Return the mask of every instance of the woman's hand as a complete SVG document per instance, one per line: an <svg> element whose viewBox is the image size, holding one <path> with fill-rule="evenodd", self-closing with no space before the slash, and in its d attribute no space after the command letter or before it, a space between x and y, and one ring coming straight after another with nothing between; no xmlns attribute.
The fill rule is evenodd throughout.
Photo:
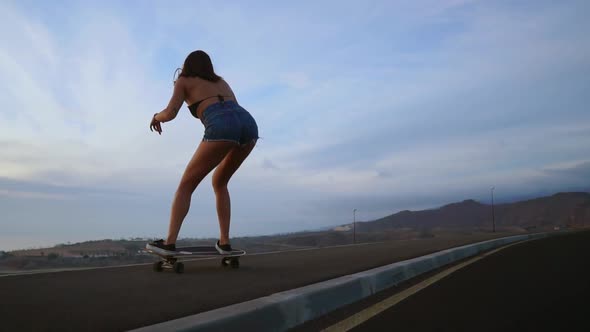
<svg viewBox="0 0 590 332"><path fill-rule="evenodd" d="M156 115L159 113L156 113L152 118L150 126L150 130L153 131L154 129L161 135L162 132L161 123L160 121L156 120Z"/></svg>

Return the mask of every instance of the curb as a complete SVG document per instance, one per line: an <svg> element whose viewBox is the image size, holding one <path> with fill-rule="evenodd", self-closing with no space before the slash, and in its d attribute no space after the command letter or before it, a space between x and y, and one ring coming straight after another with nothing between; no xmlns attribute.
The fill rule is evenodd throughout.
<svg viewBox="0 0 590 332"><path fill-rule="evenodd" d="M477 254L515 242L538 239L563 233L565 232L519 235L496 239L444 250L438 252L341 277L256 299L205 312L133 330L137 332L166 331L225 331L233 329L251 331L284 331L326 314L340 307L357 301L424 273Z"/></svg>

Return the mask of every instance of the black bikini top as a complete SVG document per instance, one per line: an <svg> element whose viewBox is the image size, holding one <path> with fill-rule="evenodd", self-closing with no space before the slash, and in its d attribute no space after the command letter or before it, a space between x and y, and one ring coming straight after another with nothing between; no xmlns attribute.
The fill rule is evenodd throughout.
<svg viewBox="0 0 590 332"><path fill-rule="evenodd" d="M189 109L191 113L194 117L198 119L198 117L197 110L200 103L205 100L210 98L217 97L218 97L220 102L224 102L225 101L224 97L232 97L230 96L224 96L217 94L219 95L214 96L210 96L203 99L188 106Z"/></svg>

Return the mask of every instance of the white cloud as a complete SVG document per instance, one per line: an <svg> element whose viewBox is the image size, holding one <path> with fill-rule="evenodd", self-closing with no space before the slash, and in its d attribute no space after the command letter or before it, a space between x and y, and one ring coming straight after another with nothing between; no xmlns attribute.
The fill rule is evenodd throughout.
<svg viewBox="0 0 590 332"><path fill-rule="evenodd" d="M72 199L71 196L56 194L51 194L35 192L19 191L6 190L0 189L0 196L7 196L13 198L35 199L36 198L40 199L61 200L65 200Z"/></svg>
<svg viewBox="0 0 590 332"><path fill-rule="evenodd" d="M384 202L447 192L452 188L463 193L493 184L518 190L548 175L547 171L568 169L582 163L590 151L582 142L588 139L585 90L590 44L586 37L588 26L570 6L559 4L532 6L530 12L490 2L460 0L316 4L311 7L293 3L286 7L200 2L198 20L190 2L181 11L159 2L139 8L136 17L125 4L111 8L93 4L61 8L66 28L27 13L23 7L0 4L0 117L4 125L0 134L0 177L73 188L90 197L86 187L117 195L127 193L167 199L158 212L166 216L171 195L202 134L202 125L183 109L176 121L165 124L162 137L148 131L149 117L167 104L171 89L171 73L194 48L209 51L217 71L231 83L241 103L256 117L263 138L234 180L237 215L259 224L261 230L278 225L287 228L301 215L318 222L332 222L336 213L305 208L309 201L375 195L374 212L388 210ZM63 193L25 188L0 188L2 196L23 199L59 198ZM210 188L201 188L195 202L201 217L214 219Z"/></svg>
<svg viewBox="0 0 590 332"><path fill-rule="evenodd" d="M282 82L290 87L297 89L302 89L307 87L311 84L309 76L303 72L286 72L281 75L280 80Z"/></svg>

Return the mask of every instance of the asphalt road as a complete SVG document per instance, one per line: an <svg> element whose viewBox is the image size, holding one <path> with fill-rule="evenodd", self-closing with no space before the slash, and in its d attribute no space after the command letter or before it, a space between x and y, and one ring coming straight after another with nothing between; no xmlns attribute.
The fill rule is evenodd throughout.
<svg viewBox="0 0 590 332"><path fill-rule="evenodd" d="M241 267L237 269L220 268L220 259L186 262L184 274L176 274L169 271L157 273L152 271L151 265L105 268L89 270L0 277L0 331L122 331L166 321L253 299L318 282L438 251L444 249L481 241L500 236L491 234L450 239L439 238L331 248L260 255L251 255L240 258Z"/></svg>
<svg viewBox="0 0 590 332"><path fill-rule="evenodd" d="M354 331L555 331L590 331L590 231L586 231L520 243L497 252L459 270L400 302L396 305L351 330ZM435 274L431 273L396 289L391 289L358 303L342 308L331 314L301 326L292 331L318 331L333 325L367 308L375 308L375 305Z"/></svg>

